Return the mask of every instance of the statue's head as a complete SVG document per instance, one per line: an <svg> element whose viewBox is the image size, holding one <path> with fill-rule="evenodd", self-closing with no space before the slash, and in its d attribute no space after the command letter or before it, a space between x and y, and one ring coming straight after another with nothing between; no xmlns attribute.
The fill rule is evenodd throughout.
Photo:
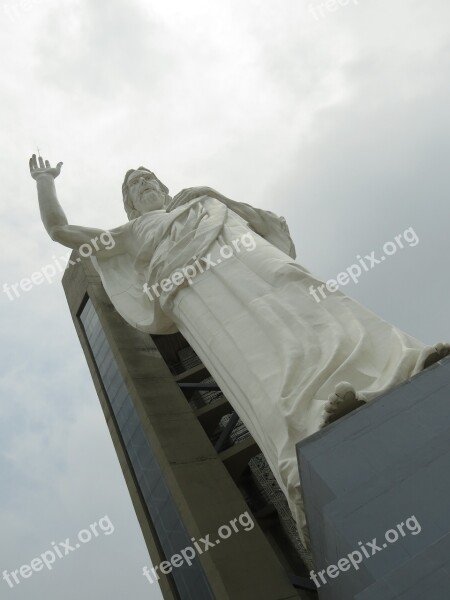
<svg viewBox="0 0 450 600"><path fill-rule="evenodd" d="M122 189L124 205L129 220L134 219L150 211L164 209L168 198L168 189L151 171L142 166L137 169L131 169L127 171L122 185Z"/></svg>

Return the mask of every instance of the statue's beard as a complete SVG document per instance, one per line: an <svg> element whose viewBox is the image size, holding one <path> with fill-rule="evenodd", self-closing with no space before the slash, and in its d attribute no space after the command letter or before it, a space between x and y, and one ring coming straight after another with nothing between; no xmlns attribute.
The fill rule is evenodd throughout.
<svg viewBox="0 0 450 600"><path fill-rule="evenodd" d="M143 204L142 209L143 213L150 212L156 210L165 210L166 206L167 199L165 194L157 193L153 191L144 191L141 196L141 200L143 200Z"/></svg>

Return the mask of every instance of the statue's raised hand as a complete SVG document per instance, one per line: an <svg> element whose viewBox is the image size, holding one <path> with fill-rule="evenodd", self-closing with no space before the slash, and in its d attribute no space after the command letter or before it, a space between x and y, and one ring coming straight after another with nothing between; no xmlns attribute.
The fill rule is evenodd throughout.
<svg viewBox="0 0 450 600"><path fill-rule="evenodd" d="M36 179L41 175L49 175L55 178L60 174L63 163L59 162L56 167L51 167L49 160L45 160L41 157L37 158L35 154L33 154L29 161L30 173L33 178Z"/></svg>

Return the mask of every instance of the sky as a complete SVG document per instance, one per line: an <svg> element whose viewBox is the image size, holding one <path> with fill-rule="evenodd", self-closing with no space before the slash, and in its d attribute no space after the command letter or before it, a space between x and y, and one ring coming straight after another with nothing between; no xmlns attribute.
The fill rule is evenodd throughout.
<svg viewBox="0 0 450 600"><path fill-rule="evenodd" d="M1 103L1 279L0 470L2 477L0 500L0 572L15 570L96 522L105 525L96 538L12 587L0 579L0 597L13 600L75 598L158 600L161 592L141 575L150 561L69 312L60 281L62 272L11 299L4 289L51 264L63 264L67 249L51 241L40 222L35 185L28 172L28 158L37 148L53 163L65 162L57 182L58 195L70 223L107 229L126 222L120 188L126 170L142 165L152 169L174 194L186 187L208 185L231 198L285 216L296 245L299 263L325 281L364 261L370 267L340 289L387 320L427 344L450 340L448 257L449 253L450 5L447 0L342 0L338 1L198 0L110 0L104 3L81 0L7 0L0 9ZM384 245L386 260L374 263L365 256L381 257Z"/></svg>

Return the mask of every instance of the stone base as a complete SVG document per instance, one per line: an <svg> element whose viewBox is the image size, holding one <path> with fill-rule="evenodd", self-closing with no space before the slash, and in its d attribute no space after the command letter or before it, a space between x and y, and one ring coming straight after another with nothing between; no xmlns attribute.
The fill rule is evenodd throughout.
<svg viewBox="0 0 450 600"><path fill-rule="evenodd" d="M334 565L354 551L358 551L363 559L356 570L350 563L340 562L345 571L330 569L331 575L324 573L326 584L318 576L320 600L441 600L449 595L450 582L450 359L444 359L403 384L298 444L297 449L306 512L309 525L316 573ZM370 546L375 537L379 551ZM364 556L361 543L370 557Z"/></svg>

